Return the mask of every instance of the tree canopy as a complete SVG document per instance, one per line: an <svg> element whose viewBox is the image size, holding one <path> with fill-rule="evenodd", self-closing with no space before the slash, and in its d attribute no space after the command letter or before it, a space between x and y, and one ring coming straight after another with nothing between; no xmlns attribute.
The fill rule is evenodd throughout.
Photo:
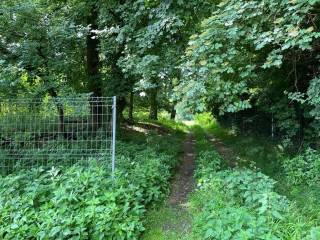
<svg viewBox="0 0 320 240"><path fill-rule="evenodd" d="M183 106L201 111L206 107L218 114L238 113L242 114L249 113L249 117L266 116L275 120L279 131L283 134L287 140L297 137L318 137L313 134L319 131L319 119L317 115L317 93L319 93L319 15L319 1L269 1L222 1L210 17L203 20L199 32L191 37L182 66L183 78L178 88ZM305 132L305 128L313 133Z"/></svg>
<svg viewBox="0 0 320 240"><path fill-rule="evenodd" d="M42 97L48 94L55 96L62 96L72 93L91 93L96 96L107 96L118 95L120 118L126 106L132 106L133 99L146 102L150 107L150 118L156 119L158 107L172 112L172 118L177 110L179 118L187 118L198 112L210 111L218 118L225 120L237 116L236 124L250 123L257 121L274 134L281 137L287 145L296 140L301 143L314 141L318 136L319 128L319 48L319 1L295 0L277 1L273 0L257 1L221 1L215 0L197 1L171 1L145 0L99 1L70 0L60 1L32 0L16 0L0 2L0 55L0 71L1 97L23 96Z"/></svg>

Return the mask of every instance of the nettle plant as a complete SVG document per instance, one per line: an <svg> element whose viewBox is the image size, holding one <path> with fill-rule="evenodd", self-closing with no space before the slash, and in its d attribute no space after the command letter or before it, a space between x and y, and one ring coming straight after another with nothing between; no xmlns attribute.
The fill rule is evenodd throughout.
<svg viewBox="0 0 320 240"><path fill-rule="evenodd" d="M320 180L320 155L318 151L308 148L304 153L297 156L293 158L288 158L284 161L283 166L284 171L286 175L288 182L295 185L306 184L315 186L319 184Z"/></svg>
<svg viewBox="0 0 320 240"><path fill-rule="evenodd" d="M243 168L239 168L226 170L221 170L221 158L217 152L206 149L205 144L209 142L202 138L198 143L197 167L195 176L198 182L198 191L194 195L191 202L194 209L193 238L198 239L263 239L267 240L280 239L316 239L320 232L320 229L316 228L314 222L303 217L295 207L294 203L289 201L286 197L275 192L275 187L276 181L260 172L256 169L252 170Z"/></svg>
<svg viewBox="0 0 320 240"><path fill-rule="evenodd" d="M274 181L261 173L245 169L229 170L217 172L209 176L211 179L203 180L197 195L193 199L193 205L196 209L195 214L195 219L193 227L193 232L195 239L263 239L267 240L276 239L312 239L319 234L319 229L315 227L315 223L301 216L292 203L287 198L276 193L274 189Z"/></svg>
<svg viewBox="0 0 320 240"><path fill-rule="evenodd" d="M288 206L289 202L286 198L274 192L275 181L267 176L261 173L250 170L244 169L245 170L229 171L224 171L220 173L220 177L222 177L224 183L225 191L237 198L241 204L257 210L259 214L267 216L273 219L282 219L285 212L288 211Z"/></svg>
<svg viewBox="0 0 320 240"><path fill-rule="evenodd" d="M207 180L209 176L216 173L221 167L221 158L219 154L215 151L211 150L205 150L207 151L202 151L198 154L197 159L197 170L195 174L195 178L199 179L198 184L200 186L201 182Z"/></svg>
<svg viewBox="0 0 320 240"><path fill-rule="evenodd" d="M176 163L174 144L170 144L169 151L167 148L159 154L157 150L168 143L163 143L158 139L150 137L149 141L153 147L147 147L143 144L131 144L118 141L117 170L115 181L111 179L109 170L101 166L98 161L91 159L88 166L56 167L49 169L42 168L22 171L16 174L0 177L0 239L115 239L119 240L139 238L144 229L142 220L147 207L162 200L168 192L168 182L171 175L170 171ZM173 143L170 138L166 140Z"/></svg>

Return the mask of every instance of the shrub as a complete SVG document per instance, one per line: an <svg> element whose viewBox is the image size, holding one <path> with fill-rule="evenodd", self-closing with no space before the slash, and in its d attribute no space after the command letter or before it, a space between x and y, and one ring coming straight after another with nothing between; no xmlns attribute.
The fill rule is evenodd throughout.
<svg viewBox="0 0 320 240"><path fill-rule="evenodd" d="M320 153L317 151L311 149L307 149L304 153L297 156L293 158L289 158L284 161L283 168L285 172L286 176L288 180L291 184L299 185L304 183L310 185L318 185L320 181Z"/></svg>
<svg viewBox="0 0 320 240"><path fill-rule="evenodd" d="M41 168L10 175L0 178L0 239L138 239L144 229L142 219L147 206L163 199L167 192L170 175L170 170L175 164L174 156L171 149L167 152L157 153L156 149L162 144L156 144L149 147L142 145L126 144L119 142L116 181L111 181L110 172L95 161L90 162L88 166L78 166L47 169Z"/></svg>
<svg viewBox="0 0 320 240"><path fill-rule="evenodd" d="M267 240L276 239L316 239L319 234L319 228L314 228L315 223L300 214L296 208L295 203L290 201L285 197L275 192L275 181L257 170L242 169L220 170L221 162L221 157L215 152L209 151L205 149L201 149L202 151L198 154L196 176L198 183L198 189L191 199L191 205L193 208L194 221L193 228L193 239L256 239L263 239ZM203 147L204 144L202 140L199 147Z"/></svg>
<svg viewBox="0 0 320 240"><path fill-rule="evenodd" d="M201 183L203 179L208 179L210 175L210 174L214 173L220 169L221 162L221 158L219 154L216 152L212 150L207 150L200 152L197 157L197 171L195 172L195 176L199 181L197 182Z"/></svg>
<svg viewBox="0 0 320 240"><path fill-rule="evenodd" d="M10 176L6 177L1 180L1 220L0 235L2 239L28 239L32 238L45 239L124 239L134 236L143 229L139 220L144 209L139 198L135 198L140 194L138 189L134 185L129 185L124 182L119 183L114 186L104 169L98 166L90 166L87 168L77 166L65 170L53 169L49 171L45 171L41 169L35 170L15 176Z"/></svg>
<svg viewBox="0 0 320 240"><path fill-rule="evenodd" d="M207 113L200 113L195 115L194 119L197 124L203 127L208 127L214 124L215 122L215 121L212 115L211 114L206 112Z"/></svg>

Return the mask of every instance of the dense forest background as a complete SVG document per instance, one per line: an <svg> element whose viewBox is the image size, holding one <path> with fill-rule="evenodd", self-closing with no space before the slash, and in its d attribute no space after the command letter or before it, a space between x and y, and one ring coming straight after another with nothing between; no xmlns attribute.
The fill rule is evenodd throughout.
<svg viewBox="0 0 320 240"><path fill-rule="evenodd" d="M216 0L175 1L139 0L102 1L66 0L16 0L0 2L0 98L28 97L36 98L64 96L81 93L91 93L95 96L118 96L119 119L124 122L123 111L128 110L126 121L132 122L134 105L150 108L150 119L157 119L158 109L162 108L170 112L172 118L189 119L194 113L208 111L223 123L233 125L238 131L263 134L280 140L285 147L317 146L319 142L320 115L319 40L319 1L313 0L220 1Z"/></svg>
<svg viewBox="0 0 320 240"><path fill-rule="evenodd" d="M58 0L0 0L0 239L23 239L202 240L226 239L297 240L320 240L320 64L320 0ZM113 104L111 96L117 96L117 109Z"/></svg>

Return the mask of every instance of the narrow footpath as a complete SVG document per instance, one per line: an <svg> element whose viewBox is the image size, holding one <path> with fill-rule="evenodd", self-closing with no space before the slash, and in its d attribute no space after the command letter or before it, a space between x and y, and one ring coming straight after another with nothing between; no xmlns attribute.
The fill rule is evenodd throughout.
<svg viewBox="0 0 320 240"><path fill-rule="evenodd" d="M194 176L196 153L196 141L192 133L188 133L182 147L183 152L175 175L172 182L171 191L168 199L164 205L150 212L147 217L147 222L146 231L143 237L144 240L189 240L189 237L191 229L192 220L187 206L188 196L194 189L195 185Z"/></svg>
<svg viewBox="0 0 320 240"><path fill-rule="evenodd" d="M183 155L177 172L173 181L172 186L171 193L169 197L169 204L173 206L182 205L187 202L187 198L189 193L194 189L195 182L193 177L195 168L195 145L196 141L191 133L189 133L184 143L183 150Z"/></svg>

